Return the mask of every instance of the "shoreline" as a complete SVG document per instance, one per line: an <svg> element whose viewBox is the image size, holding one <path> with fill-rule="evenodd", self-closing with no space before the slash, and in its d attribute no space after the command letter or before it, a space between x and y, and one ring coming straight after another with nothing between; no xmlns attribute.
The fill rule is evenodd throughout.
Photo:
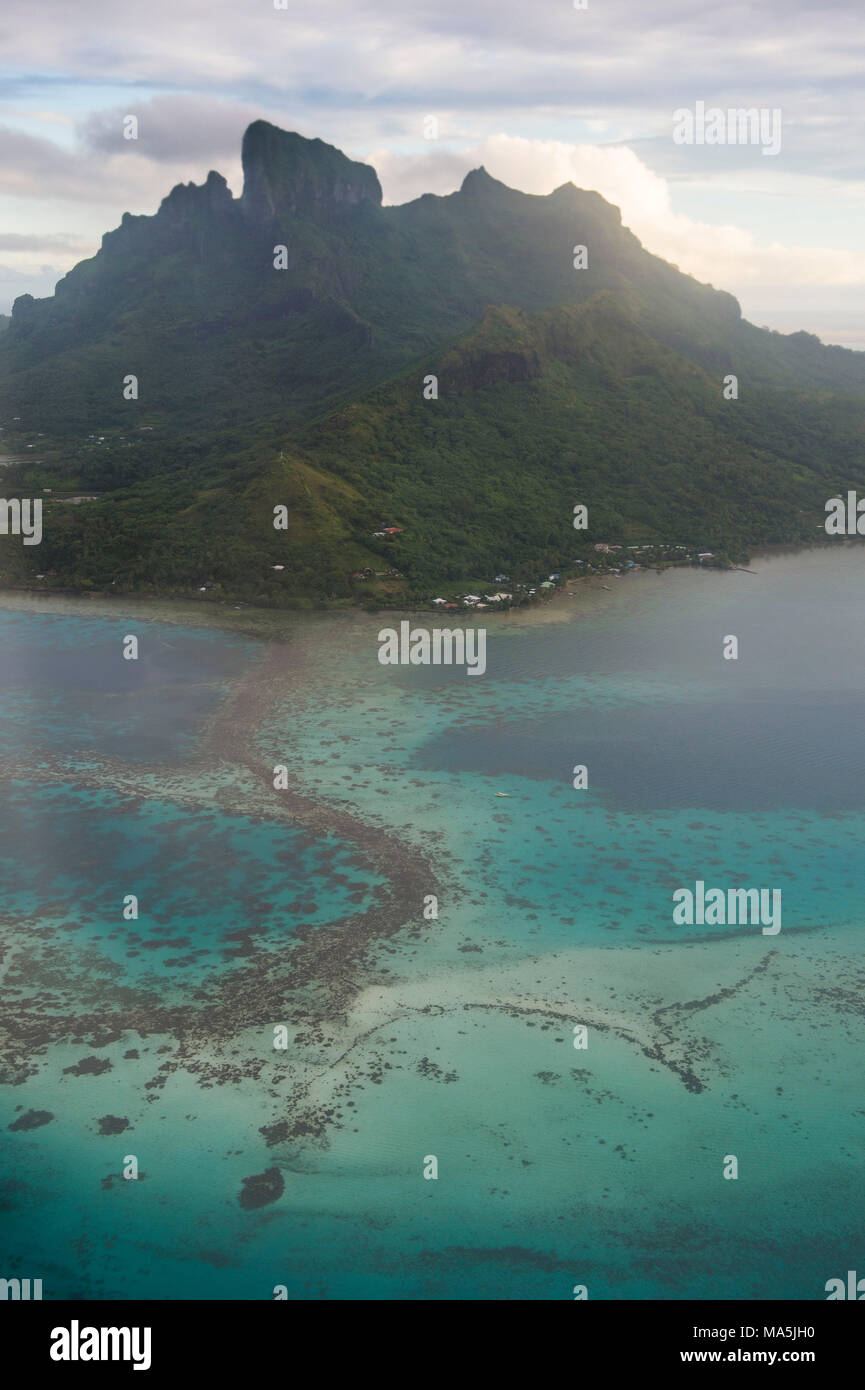
<svg viewBox="0 0 865 1390"><path fill-rule="evenodd" d="M350 807L333 804L304 790L302 776L290 768L290 790L275 792L271 769L281 754L259 754L256 739L281 705L290 712L292 691L304 690L304 650L282 629L287 615L265 610L243 610L232 616L229 631L260 639L263 651L243 675L225 683L226 695L201 725L195 754L186 761L148 765L90 754L90 768L70 767L66 758L30 750L24 757L0 760L3 777L52 778L80 788L103 788L137 801L161 799L197 810L213 810L287 825L346 842L382 880L368 909L320 926L292 926L285 955L276 955L246 939L242 961L223 971L218 966L200 983L196 1002L173 1003L154 996L153 983L122 988L122 1002L111 1001L83 1016L68 1008L57 990L57 1011L46 1014L45 997L23 1009L5 1049L9 1070L25 1081L49 1047L83 1031L97 1048L116 1035L168 1035L173 1043L171 1059L159 1069L207 1076L210 1085L256 1075L262 1057L244 1047L244 1059L236 1064L225 1059L224 1048L243 1034L282 1019L313 1041L327 1028L340 1037L359 997L372 987L389 988L394 984L371 957L380 945L400 933L418 938L436 928L421 917L422 898L429 892L459 900L465 890L438 845L426 850L394 830L362 820ZM547 602L531 610L509 611L510 627L535 628L539 622L566 620L581 610L568 604ZM121 616L118 600L67 599L48 604L57 616ZM313 624L337 625L336 614L291 614L294 639ZM0 609L44 613L47 595L17 603L0 591ZM150 600L133 604L145 621L168 621ZM345 620L373 627L379 616L352 610ZM688 1084L681 1068L657 1052L650 1055ZM218 610L204 626L224 631L225 610ZM582 582L588 593L602 588L595 578ZM175 608L173 622L185 623L188 616ZM248 629L264 619L267 632ZM203 616L196 603L190 616ZM216 1051L220 1064L206 1059Z"/></svg>
<svg viewBox="0 0 865 1390"><path fill-rule="evenodd" d="M828 550L832 542L828 540L772 544L752 550L747 566L705 566L691 563L646 567L634 572L569 576L549 595L503 609L487 608L480 613L469 607L447 615L432 607L382 607L374 611L357 602L299 599L298 606L270 607L194 598L190 596L87 593L82 591L0 587L0 610L45 612L59 615L130 616L171 625L214 629L263 640L286 640L303 626L338 621L387 625L402 618L431 617L448 624L494 620L531 625L563 616L560 611L562 599L615 590L623 580L634 581L653 575L660 578L671 573L758 576L761 568L751 568L787 557ZM844 538L843 550L856 544L856 539Z"/></svg>
<svg viewBox="0 0 865 1390"><path fill-rule="evenodd" d="M197 720L184 758L156 752L147 763L90 751L88 735L41 748L41 716L24 712L0 772L22 779L19 804L28 825L32 783L68 782L56 803L64 818L104 787L105 806L80 827L85 853L103 816L126 817L128 826L189 824L191 889L204 873L221 893L225 867L197 830L210 812L266 821L267 862L279 862L295 828L346 840L354 880L380 875L349 901L318 897L331 919L313 926L282 888L312 878L291 869L266 880L267 922L246 896L224 915L206 968L161 970L125 975L125 930L97 906L72 907L91 898L91 871L76 873L65 899L43 886L2 922L11 1001L3 1026L9 1118L22 1113L9 1169L43 1192L54 1182L58 1153L76 1152L94 1188L93 1220L114 1233L116 1190L124 1191L104 1121L126 1122L122 1143L143 1154L148 1197L197 1221L193 1245L166 1258L224 1266L225 1290L246 1289L245 1257L271 1261L286 1224L315 1211L326 1224L357 1217L369 1226L416 1211L414 1151L456 1154L476 1148L484 1163L468 1172L472 1202L497 1189L466 1248L484 1247L506 1188L514 1234L528 1250L556 1251L565 1174L576 1161L596 1197L588 1223L640 1201L640 1169L674 1171L645 1220L668 1218L683 1125L698 1157L728 1123L778 1124L794 1146L802 1120L794 1101L801 1074L797 1016L801 999L812 999L816 1026L852 1043L839 1057L849 1073L855 1014L854 938L791 925L786 948L744 931L689 938L604 936L594 930L596 894L568 878L568 899L550 897L549 913L572 912L571 931L550 932L546 907L520 901L522 879L496 872L515 856L542 867L553 851L533 857L511 846L527 825L569 847L591 869L615 827L605 812L597 835L564 825L566 802L526 802L468 801L466 817L458 778L434 801L413 783L412 751L438 718L410 724L419 687L402 698L387 679L364 680L376 616L303 615L301 623L268 613L231 677L212 679L221 697ZM534 644L566 647L565 673L595 668L581 625L604 628L607 652L622 649L617 624L629 613L647 638L674 625L683 602L715 612L752 601L791 602L789 577L799 572L795 600L809 602L813 575L835 574L832 592L859 588L834 556L777 565L770 585L719 585L711 578L637 579L634 586L512 613L490 629L516 638L502 680L536 667ZM62 614L99 620L81 628L85 650L116 642L119 604L61 602ZM74 643L74 623L7 619L26 644ZM503 715L497 698L473 703L444 691L441 723ZM250 1216L241 1194L277 1169L285 1190ZM648 828L626 811L619 854L643 843ZM119 936L117 973L101 973L106 930ZM537 716L573 705L569 690L531 706ZM185 926L182 905L153 925L178 936ZM87 1280L62 1245L57 1258L67 1280ZM440 921L422 920L424 894L440 895ZM570 1034L577 1023L588 1028L589 1052L575 1050ZM32 665L9 659L19 686L30 686ZM274 763L287 764L289 791L272 788ZM45 613L42 599L9 604L9 611ZM272 1026L287 1026L287 1049L273 1051ZM167 620L149 603L136 606L142 622ZM691 1194L699 1205L714 1191L710 1174ZM199 640L192 630L166 641L189 650ZM115 726L100 689L92 712ZM63 829L55 850L67 862L73 843ZM755 1036L766 1061L748 1072ZM26 1194L13 1206L13 1221L27 1220ZM760 1033L778 1021L777 1050ZM465 823L481 826L477 837L458 840ZM525 705L519 685L504 711ZM39 1129L31 1118L51 1113L54 1124ZM459 810L453 836L440 829ZM240 843L258 857L258 838ZM639 646L628 666L642 671ZM93 1275L113 1278L97 1259Z"/></svg>

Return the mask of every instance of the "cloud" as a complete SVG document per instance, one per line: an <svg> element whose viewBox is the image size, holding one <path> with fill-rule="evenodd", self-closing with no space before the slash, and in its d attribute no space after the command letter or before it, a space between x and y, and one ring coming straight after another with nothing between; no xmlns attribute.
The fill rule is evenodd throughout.
<svg viewBox="0 0 865 1390"><path fill-rule="evenodd" d="M497 134L462 152L432 150L428 156L396 154L385 149L371 151L365 158L378 169L386 202L405 202L425 191L449 193L458 187L467 171L482 164L493 177L525 192L545 195L565 182L596 191L622 210L623 221L648 249L701 280L736 292L749 285L865 286L865 250L774 243L763 245L748 231L733 225L716 225L698 221L673 210L669 182L648 167L633 150L622 146L577 145Z"/></svg>
<svg viewBox="0 0 865 1390"><path fill-rule="evenodd" d="M501 127L536 135L552 133L565 140L579 121L607 120L622 139L666 139L671 109L702 99L711 104L781 106L787 128L820 153L828 168L858 160L864 136L860 98L865 36L858 5L851 0L825 0L817 10L809 0L734 0L723 6L698 5L692 0L592 0L584 12L565 0L539 5L485 0L333 0L293 0L281 11L269 0L240 4L235 0L151 0L146 7L117 6L116 0L88 0L86 20L65 0L5 0L0 28L6 69L5 89L19 109L24 95L39 109L54 109L59 86L104 90L127 87L131 100L174 91L256 108L258 114L289 117L292 126L345 142L349 128L366 138L382 138L386 121L416 122L423 111L451 113L457 125L473 124L478 139ZM222 138L217 127L176 132L177 148L210 157ZM111 139L97 117L93 140ZM170 131L153 132L157 144L171 145Z"/></svg>
<svg viewBox="0 0 865 1390"><path fill-rule="evenodd" d="M44 297L51 294L57 280L65 271L49 264L28 272L19 270L12 266L0 262L0 314L10 314L13 300L23 294L31 294L37 298Z"/></svg>
<svg viewBox="0 0 865 1390"><path fill-rule="evenodd" d="M68 255L82 255L88 253L91 249L88 243L62 234L50 235L7 233L0 233L0 251L23 252L58 251Z"/></svg>
<svg viewBox="0 0 865 1390"><path fill-rule="evenodd" d="M112 225L116 224L122 211L151 212L176 183L205 178L209 165L208 151L195 150L196 141L205 135L202 129L187 132L179 125L174 154L169 147L164 127L154 127L147 147L133 140L124 140L118 124L119 137L110 149L108 135L117 113L102 114L83 130L75 146L62 146L42 135L35 135L11 126L0 126L0 192L18 198L77 204L102 204L114 209ZM223 145L227 153L220 172L239 185L241 136L246 120L244 112L238 114L234 140ZM165 109L158 111L159 119L165 122ZM138 108L147 115L146 102Z"/></svg>
<svg viewBox="0 0 865 1390"><path fill-rule="evenodd" d="M132 92L126 105L92 113L78 126L81 143L85 150L99 155L138 154L157 162L173 164L191 161L231 162L237 159L243 132L248 124L260 117L261 110L254 106L202 98L186 94L167 94L148 99L138 99ZM123 121L129 115L134 115L138 123L138 134L135 140L124 138Z"/></svg>

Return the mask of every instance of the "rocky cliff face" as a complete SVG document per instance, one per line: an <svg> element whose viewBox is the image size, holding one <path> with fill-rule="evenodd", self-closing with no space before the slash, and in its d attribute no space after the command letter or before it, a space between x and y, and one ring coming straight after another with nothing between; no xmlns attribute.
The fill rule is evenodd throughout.
<svg viewBox="0 0 865 1390"><path fill-rule="evenodd" d="M364 205L381 206L382 194L377 174L370 166L350 160L337 149L317 139L307 140L296 134L283 131L265 121L256 121L245 132L242 148L244 187L240 204L245 219L257 223L266 223L287 215L317 221Z"/></svg>
<svg viewBox="0 0 865 1390"><path fill-rule="evenodd" d="M216 218L231 213L234 206L234 200L224 177L212 169L203 185L189 184L176 186L162 202L158 215L168 222L181 225L203 218Z"/></svg>
<svg viewBox="0 0 865 1390"><path fill-rule="evenodd" d="M649 254L622 224L619 211L596 193L565 185L543 198L510 189L480 168L469 173L458 192L385 208L376 172L328 145L256 120L246 131L242 147L244 191L235 199L221 174L173 188L153 216L125 216L94 257L75 266L48 299L19 298L9 327L0 333L0 398L34 429L78 433L127 424L132 413L117 387L118 372L135 369L142 382L139 410L152 409L173 426L204 431L272 417L280 426L314 418L333 404L459 343L443 374L457 391L531 380L550 349L560 360L602 360L610 371L637 371L641 354L626 324L638 322L647 337L717 375L732 361L750 378L784 386L792 376L811 385L864 385L862 355L769 335L742 323L737 302ZM493 305L529 313L597 301L597 314L574 321L566 315L548 324L549 345L505 315L472 345L461 343ZM574 246L588 248L586 267L574 266ZM285 245L281 265L273 248Z"/></svg>
<svg viewBox="0 0 865 1390"><path fill-rule="evenodd" d="M179 184L163 199L155 216L124 214L119 227L103 236L102 251L106 259L130 256L154 257L189 246L194 248L204 233L213 244L230 228L239 223L238 208L224 177L215 171L210 171L204 184ZM69 280L68 276L59 284L64 287Z"/></svg>

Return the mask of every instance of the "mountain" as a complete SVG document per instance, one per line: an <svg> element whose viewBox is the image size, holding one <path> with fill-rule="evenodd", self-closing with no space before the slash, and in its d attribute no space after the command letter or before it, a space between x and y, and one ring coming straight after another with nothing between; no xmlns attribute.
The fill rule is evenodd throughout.
<svg viewBox="0 0 865 1390"><path fill-rule="evenodd" d="M595 540L664 541L738 554L759 541L814 539L827 496L865 482L862 424L865 355L824 346L810 334L779 335L747 324L734 297L694 280L645 250L601 195L566 184L545 198L522 194L475 169L455 194L384 208L375 171L325 144L256 121L243 136L243 194L235 199L221 174L173 189L153 216L124 216L93 258L74 267L49 299L19 298L0 341L0 412L9 451L28 460L7 470L6 491L46 496L45 536L39 548L0 538L0 576L8 582L55 570L44 584L174 591L198 588L268 602L307 596L420 598L442 583L563 565ZM578 501L589 507L589 531L574 533L571 512ZM378 584L351 578L364 569L401 571ZM721 387L730 373L739 379L739 400L724 400ZM288 508L287 529L273 528L273 506ZM70 505L63 495L100 494L100 500ZM438 399L425 399L424 380L437 377ZM585 268L575 268L576 247L584 247Z"/></svg>

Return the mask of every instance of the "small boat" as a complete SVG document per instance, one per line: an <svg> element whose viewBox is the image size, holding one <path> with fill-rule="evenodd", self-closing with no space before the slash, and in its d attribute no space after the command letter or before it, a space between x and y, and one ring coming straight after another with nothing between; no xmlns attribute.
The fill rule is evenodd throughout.
<svg viewBox="0 0 865 1390"><path fill-rule="evenodd" d="M510 794L502 793L495 793L496 797L502 797L507 798L511 795Z"/></svg>

